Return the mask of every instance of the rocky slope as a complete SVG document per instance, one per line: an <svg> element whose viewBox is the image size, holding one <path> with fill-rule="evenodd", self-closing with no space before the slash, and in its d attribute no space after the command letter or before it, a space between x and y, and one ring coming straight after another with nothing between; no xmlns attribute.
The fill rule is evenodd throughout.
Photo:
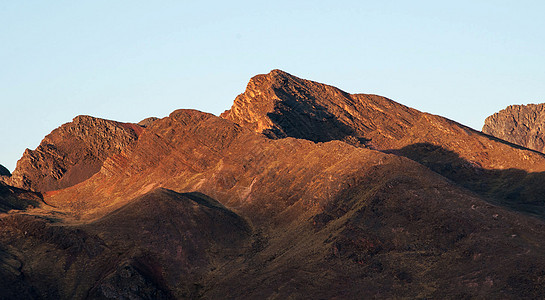
<svg viewBox="0 0 545 300"><path fill-rule="evenodd" d="M510 142L521 146L541 152L545 152L545 104L530 104L526 105L512 105L486 118L482 131L485 133Z"/></svg>
<svg viewBox="0 0 545 300"><path fill-rule="evenodd" d="M349 94L331 86L299 78L279 70L273 70L269 74L259 75L251 79L244 93L237 97L231 109L220 116L273 138L280 138L288 136L319 142L334 140L342 140L354 145L406 156L429 167L440 174L477 193L497 203L533 213L544 214L545 201L538 195L544 191L541 184L535 184L541 179L545 180L545 155L519 148L442 117L417 111L380 96L360 94Z"/></svg>
<svg viewBox="0 0 545 300"><path fill-rule="evenodd" d="M8 212L12 210L24 210L30 207L39 207L43 203L43 199L40 194L24 190L10 186L3 184L5 183L0 182L0 213L4 213Z"/></svg>
<svg viewBox="0 0 545 300"><path fill-rule="evenodd" d="M54 130L44 138L38 147L34 150L26 149L11 177L3 180L9 185L41 192L59 189L74 185L87 179L100 170L104 160L110 156L118 153L136 141L143 128L137 124L123 123L86 116L77 116L72 122L65 124Z"/></svg>
<svg viewBox="0 0 545 300"><path fill-rule="evenodd" d="M198 283L209 270L225 263L237 256L246 244L250 231L246 222L217 202L201 194L180 194L164 189L157 189L135 199L129 204L94 222L83 225L69 225L29 215L11 215L0 219L0 243L0 293L2 298L19 299L149 299L198 298L202 290Z"/></svg>

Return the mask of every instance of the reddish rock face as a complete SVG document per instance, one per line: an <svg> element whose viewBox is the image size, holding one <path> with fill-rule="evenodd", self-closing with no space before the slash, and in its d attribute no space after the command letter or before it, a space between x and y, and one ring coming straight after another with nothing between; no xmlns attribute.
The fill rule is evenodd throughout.
<svg viewBox="0 0 545 300"><path fill-rule="evenodd" d="M231 120L242 126L272 138L293 137L319 142L334 140L341 140L356 146L374 149L407 157L424 165L464 187L504 205L531 213L545 214L545 200L540 196L545 190L540 182L545 179L545 158L543 154L521 148L478 132L445 118L417 111L380 96L360 94L349 94L331 86L298 78L282 71L274 70L268 74L255 76L250 81L245 92L237 97L231 109L223 113L221 117Z"/></svg>
<svg viewBox="0 0 545 300"><path fill-rule="evenodd" d="M515 168L527 171L545 171L545 161L542 155L514 148L510 145L488 137L467 127L442 117L421 112L380 96L361 94L350 94L328 85L298 78L280 70L273 70L269 74L256 76L250 80L245 92L237 97L231 109L224 112L221 117L231 120L240 125L273 138L290 137L306 139L317 142L340 140L378 150L399 150L415 144L429 144L442 147L468 161L486 168L501 169Z"/></svg>
<svg viewBox="0 0 545 300"><path fill-rule="evenodd" d="M405 135L405 131L420 117L421 113L415 110L399 104L386 98L374 95L352 95L331 86L298 78L280 70L273 70L269 74L256 76L251 79L245 92L236 98L231 109L224 112L221 117L231 120L243 126L273 138L293 137L306 139L318 142L323 142L333 140L344 140L357 144L371 144L375 143L385 146L390 145L389 140L399 139Z"/></svg>
<svg viewBox="0 0 545 300"><path fill-rule="evenodd" d="M87 179L100 170L104 160L112 155L117 154L136 141L143 128L135 124L122 123L86 116L77 116L72 122L65 124L51 132L34 151L27 149L19 161L11 177L5 181L9 184L18 187L42 192L60 189L77 184Z"/></svg>
<svg viewBox="0 0 545 300"><path fill-rule="evenodd" d="M144 131L135 145L125 151L106 160L100 172L85 182L73 187L45 195L49 204L68 209L84 217L90 212L109 211L114 207L157 187L164 187L180 192L200 191L241 212L248 212L248 216L257 222L277 218L286 208L294 211L319 209L354 181L359 174L381 163L395 162L404 168L419 168L417 164L409 160L367 149L357 148L337 141L321 144L291 138L279 140L273 140L213 115L191 110L178 110L166 118L156 121Z"/></svg>
<svg viewBox="0 0 545 300"><path fill-rule="evenodd" d="M488 117L485 121L482 131L485 133L521 146L541 152L545 152L545 104L530 104L526 105L512 105Z"/></svg>

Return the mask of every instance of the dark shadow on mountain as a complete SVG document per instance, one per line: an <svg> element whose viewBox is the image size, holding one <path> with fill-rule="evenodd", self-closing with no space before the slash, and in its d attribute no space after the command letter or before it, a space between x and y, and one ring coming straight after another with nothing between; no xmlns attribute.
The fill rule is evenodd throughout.
<svg viewBox="0 0 545 300"><path fill-rule="evenodd" d="M9 176L7 177L11 176L11 175L10 171L6 168L4 166L0 165L0 176Z"/></svg>
<svg viewBox="0 0 545 300"><path fill-rule="evenodd" d="M326 142L334 140L342 140L352 144L364 144L368 139L362 137L351 127L343 123L325 107L318 105L314 96L302 90L297 91L301 94L295 97L290 93L283 90L276 89L275 93L282 101L276 103L275 110L267 115L276 127L269 130L264 131L264 134L270 138L280 138L291 137L309 140L316 142Z"/></svg>
<svg viewBox="0 0 545 300"><path fill-rule="evenodd" d="M459 185L477 194L493 204L505 206L511 209L540 217L545 219L545 172L531 173L518 169L492 170L483 168L477 164L463 159L457 154L440 146L427 143L417 143L400 149L385 151L406 157L422 164Z"/></svg>
<svg viewBox="0 0 545 300"><path fill-rule="evenodd" d="M533 149L527 148L523 146L507 141L491 135L487 134L483 132L477 132L480 134L492 140L505 144L517 149L529 151L543 155L544 155L544 153Z"/></svg>
<svg viewBox="0 0 545 300"><path fill-rule="evenodd" d="M7 212L11 210L23 210L29 207L39 207L43 202L43 198L41 194L28 191L10 186L5 185L2 183L0 183L0 212Z"/></svg>

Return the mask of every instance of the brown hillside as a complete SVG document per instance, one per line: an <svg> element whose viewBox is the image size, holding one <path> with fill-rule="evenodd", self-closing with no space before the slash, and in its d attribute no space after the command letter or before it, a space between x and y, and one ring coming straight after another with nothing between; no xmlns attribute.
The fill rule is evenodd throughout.
<svg viewBox="0 0 545 300"><path fill-rule="evenodd" d="M0 219L0 296L12 299L171 299L197 298L202 292L201 279L210 269L224 264L237 256L246 243L250 231L245 221L212 199L200 194L180 194L164 189L158 189L134 199L131 203L96 221L82 226L72 226L27 215L13 215Z"/></svg>

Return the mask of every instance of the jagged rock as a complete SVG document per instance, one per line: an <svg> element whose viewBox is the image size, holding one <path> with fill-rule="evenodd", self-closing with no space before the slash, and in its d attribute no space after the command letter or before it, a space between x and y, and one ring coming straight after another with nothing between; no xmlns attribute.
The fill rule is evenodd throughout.
<svg viewBox="0 0 545 300"><path fill-rule="evenodd" d="M84 181L100 170L103 162L106 158L119 153L137 140L138 136L144 128L135 124L123 123L87 116L78 116L71 122L63 125L46 136L35 150L26 149L11 177L4 181L10 185L35 191L49 191L68 187Z"/></svg>
<svg viewBox="0 0 545 300"><path fill-rule="evenodd" d="M274 70L267 74L254 76L249 82L245 92L237 97L231 109L224 112L221 117L231 120L240 125L273 138L281 138L287 136L321 142L332 140L342 140L354 144L360 143L372 149L385 150L398 150L417 143L427 143L439 146L458 154L462 158L488 168L517 168L529 171L545 171L543 156L530 152L520 151L507 144L499 142L467 127L442 117L418 111L381 96L362 94L350 94L331 86L299 78L279 70Z"/></svg>
<svg viewBox="0 0 545 300"><path fill-rule="evenodd" d="M482 131L485 133L521 146L541 152L545 152L545 103L543 104L512 105L486 118Z"/></svg>
<svg viewBox="0 0 545 300"><path fill-rule="evenodd" d="M150 117L145 119L144 119L137 123L139 125L143 127L147 127L154 123L155 121L159 119L160 118L154 117Z"/></svg>
<svg viewBox="0 0 545 300"><path fill-rule="evenodd" d="M389 139L399 139L405 135L405 131L420 117L421 113L415 110L399 104L386 98L375 95L352 95L331 86L298 78L280 70L273 70L269 74L255 76L249 82L245 92L236 98L231 109L224 112L221 117L228 119L257 132L261 132L272 138L282 138L287 136L321 142L333 140L343 140L348 137L355 138L354 142L366 143L370 141L381 144L385 143Z"/></svg>

